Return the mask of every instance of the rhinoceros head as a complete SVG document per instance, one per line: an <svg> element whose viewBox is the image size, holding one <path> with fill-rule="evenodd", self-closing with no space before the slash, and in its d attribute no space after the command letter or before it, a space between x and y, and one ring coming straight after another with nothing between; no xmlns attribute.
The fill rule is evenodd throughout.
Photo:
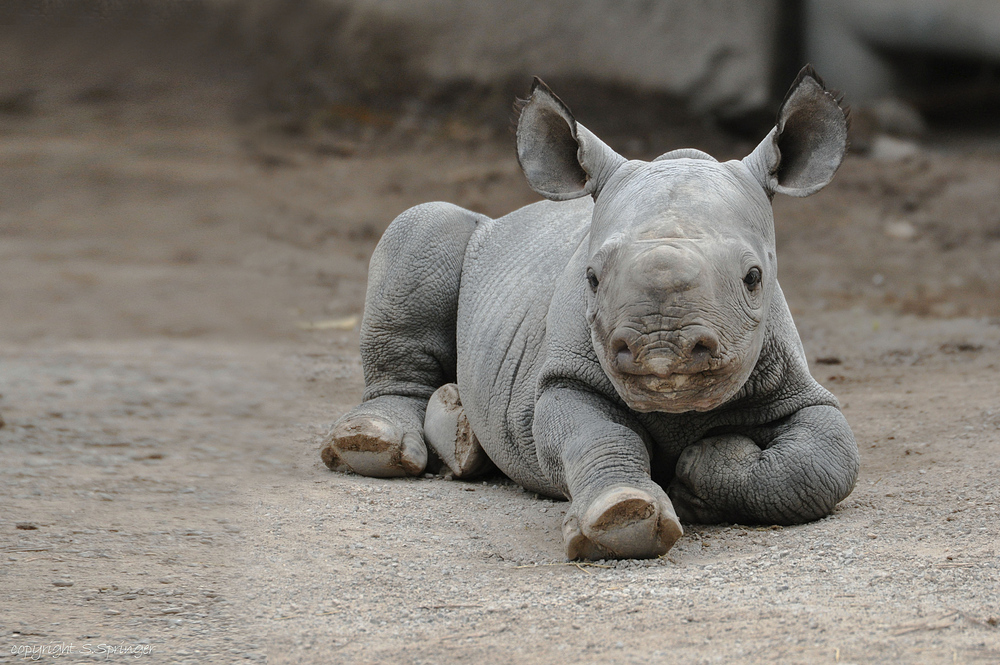
<svg viewBox="0 0 1000 665"><path fill-rule="evenodd" d="M566 106L538 78L520 115L517 134L518 159L531 187L548 199L563 200L589 195L595 199L586 268L578 277L587 294L587 319L596 356L622 399L636 411L686 412L711 410L735 396L748 379L761 353L771 301L777 289L775 247L771 199L776 192L802 197L818 191L831 180L846 152L847 128L845 113L809 67L800 73L781 106L776 126L747 158L722 163L696 149L675 150L650 162L625 160L575 120Z"/></svg>

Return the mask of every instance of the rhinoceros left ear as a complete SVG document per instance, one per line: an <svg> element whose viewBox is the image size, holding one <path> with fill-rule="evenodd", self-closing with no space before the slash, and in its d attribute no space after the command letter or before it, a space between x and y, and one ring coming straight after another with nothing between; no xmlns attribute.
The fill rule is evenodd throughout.
<svg viewBox="0 0 1000 665"><path fill-rule="evenodd" d="M776 192L799 197L807 196L818 191L828 184L841 164L847 149L847 116L835 96L825 89L822 81L810 65L802 69L786 96L779 110L776 126L758 146L743 162L757 178L770 196Z"/></svg>
<svg viewBox="0 0 1000 665"><path fill-rule="evenodd" d="M591 132L577 122L567 106L536 76L532 88L531 95L521 108L517 128L517 154L519 162L529 184L537 192L550 200L569 200L589 194L596 198L608 178L626 160L606 145Z"/></svg>

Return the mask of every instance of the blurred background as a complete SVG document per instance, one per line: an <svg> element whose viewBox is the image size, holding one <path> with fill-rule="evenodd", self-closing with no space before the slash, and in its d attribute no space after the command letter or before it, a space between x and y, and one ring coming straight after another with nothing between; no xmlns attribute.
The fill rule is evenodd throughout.
<svg viewBox="0 0 1000 665"><path fill-rule="evenodd" d="M1000 213L996 158L1000 121L1000 5L989 1L879 0L650 1L621 3L608 0L475 2L460 0L55 0L0 3L0 157L4 170L0 218L2 294L7 312L0 334L20 341L53 334L77 337L133 335L283 337L312 321L356 316L362 308L366 258L389 220L411 204L441 198L496 216L536 199L523 183L513 156L511 104L539 74L562 96L581 121L629 158L648 158L677 147L698 146L722 158L742 157L768 132L785 90L803 63L811 62L852 108L852 155L835 183L817 198L777 202L783 280L797 309L861 307L937 316L1000 315Z"/></svg>

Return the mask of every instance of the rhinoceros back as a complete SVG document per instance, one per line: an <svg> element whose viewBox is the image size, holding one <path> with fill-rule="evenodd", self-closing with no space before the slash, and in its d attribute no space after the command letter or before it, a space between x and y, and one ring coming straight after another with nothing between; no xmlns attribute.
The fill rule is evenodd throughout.
<svg viewBox="0 0 1000 665"><path fill-rule="evenodd" d="M458 385L468 419L487 454L505 474L528 489L551 495L562 495L544 476L537 461L531 432L535 401L535 382L544 357L546 318L555 283L581 242L587 237L593 206L591 198L565 202L544 201L524 207L508 215L479 224L469 243L462 272L457 321Z"/></svg>

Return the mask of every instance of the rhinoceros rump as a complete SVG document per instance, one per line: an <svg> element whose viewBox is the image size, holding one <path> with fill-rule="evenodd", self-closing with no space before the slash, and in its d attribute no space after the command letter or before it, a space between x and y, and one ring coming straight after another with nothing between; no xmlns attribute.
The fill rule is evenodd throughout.
<svg viewBox="0 0 1000 665"><path fill-rule="evenodd" d="M842 109L810 68L802 70L782 104L776 126L747 158L722 163L695 149L676 150L649 162L625 160L575 120L566 106L538 79L518 118L517 155L529 184L546 199L494 220L440 201L403 212L388 228L373 254L360 342L366 385L364 401L334 424L321 453L329 468L382 477L417 475L426 469L429 445L459 478L496 467L528 490L572 501L562 528L568 558L625 558L661 556L683 534L680 521L794 524L825 517L853 489L859 466L857 446L835 398L813 379L777 278L771 197L776 193L806 197L828 184L846 152L847 123Z"/></svg>

